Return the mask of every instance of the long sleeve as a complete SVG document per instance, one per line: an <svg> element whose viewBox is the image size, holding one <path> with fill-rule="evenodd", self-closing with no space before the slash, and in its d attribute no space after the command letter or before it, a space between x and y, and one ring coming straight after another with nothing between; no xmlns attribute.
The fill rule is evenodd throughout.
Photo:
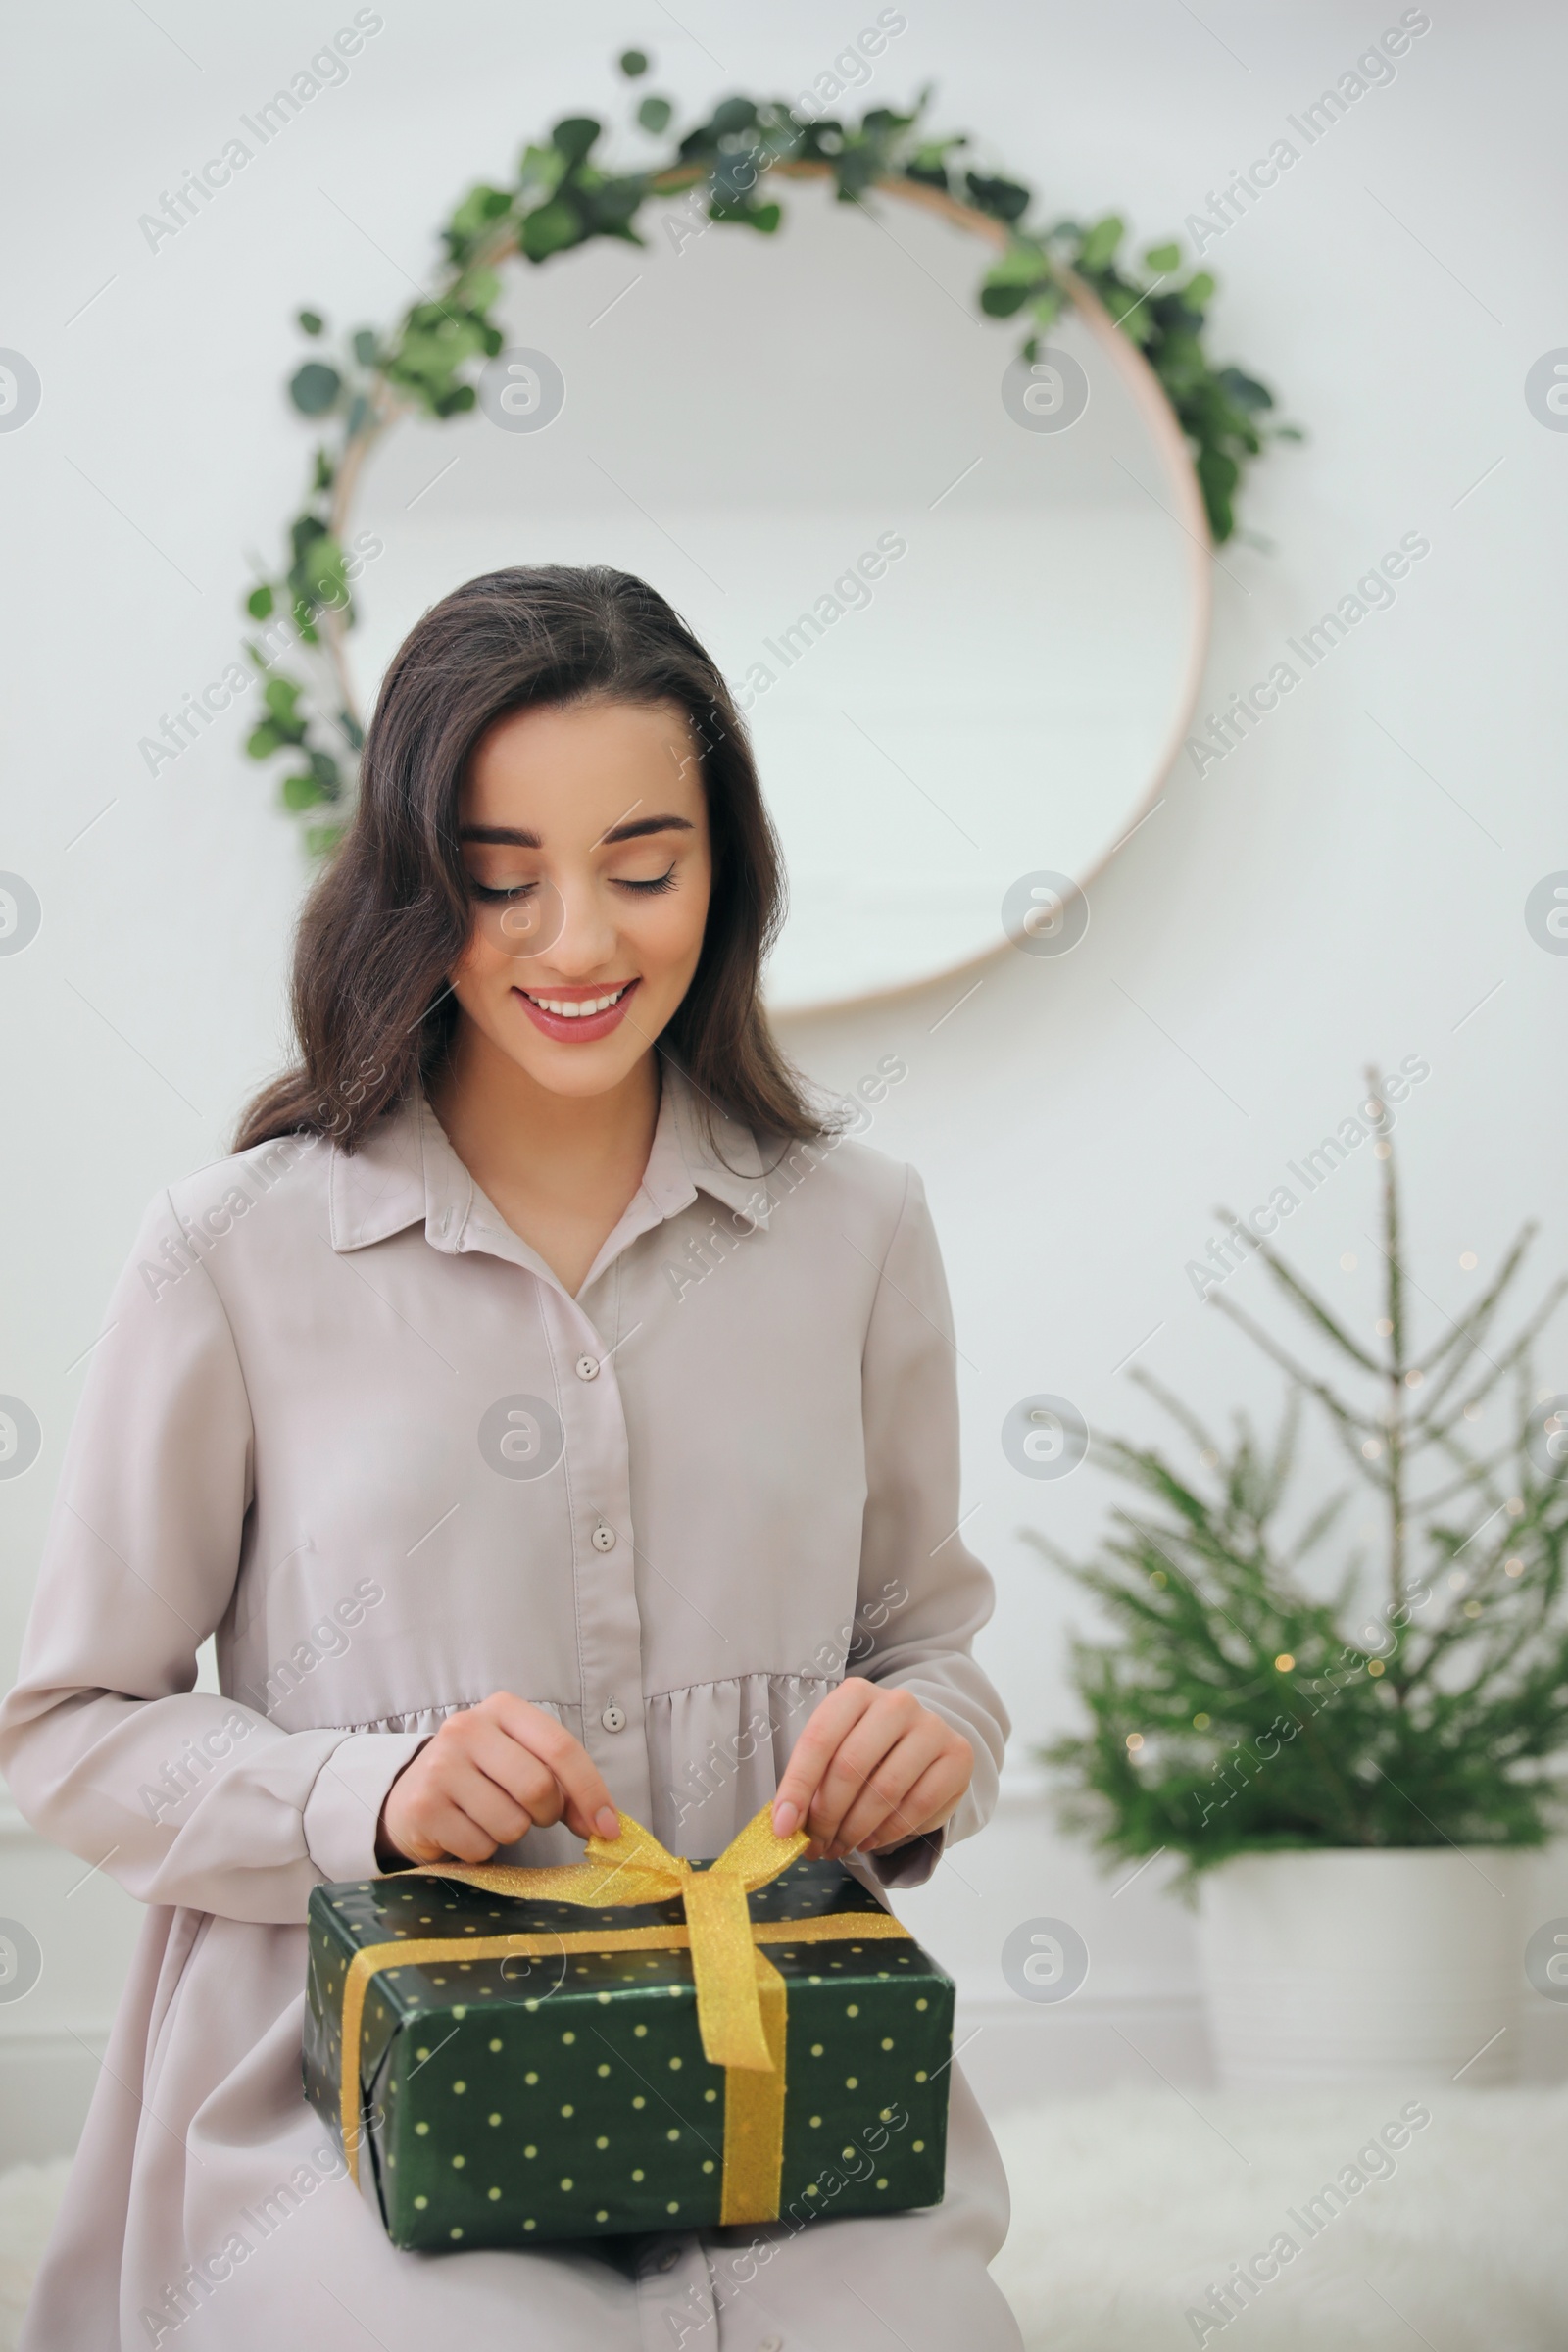
<svg viewBox="0 0 1568 2352"><path fill-rule="evenodd" d="M46 1837L94 1863L148 1904L180 1904L250 1922L300 1922L314 1884L374 1873L374 1830L383 1792L421 1742L419 1734L348 1735L338 1728L286 1733L261 1713L223 1694L195 1691L198 1648L230 1609L253 1489L254 1427L242 1368L220 1298L166 1192L151 1202L111 1299L67 1446L17 1684L0 1708L0 1760L22 1812Z"/></svg>
<svg viewBox="0 0 1568 2352"><path fill-rule="evenodd" d="M874 1858L878 1874L890 1886L912 1886L928 1875L944 1842L974 1834L994 1808L1009 1720L1000 1695L971 1654L974 1636L991 1616L996 1592L990 1574L960 1537L958 1414L951 1300L921 1180L911 1167L898 1223L882 1266L862 1360L862 1403L867 1482L857 1628L847 1669L879 1683L902 1685L970 1740L975 1753L972 1784L944 1831Z"/></svg>

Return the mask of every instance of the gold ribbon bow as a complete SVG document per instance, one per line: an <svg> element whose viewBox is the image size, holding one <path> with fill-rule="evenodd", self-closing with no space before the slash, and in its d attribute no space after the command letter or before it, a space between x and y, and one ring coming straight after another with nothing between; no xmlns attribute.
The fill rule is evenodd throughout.
<svg viewBox="0 0 1568 2352"><path fill-rule="evenodd" d="M506 1896L608 1910L683 1899L685 1925L517 1933L489 1937L400 1938L359 1949L347 1967L343 1993L341 2109L345 2156L356 2182L363 2094L359 2057L365 1996L371 1977L382 1969L456 1958L551 1957L563 1952L690 1948L692 1954L699 2029L706 2057L726 2070L721 2225L776 2219L782 2164L787 1999L785 1980L758 1947L761 1944L909 1937L907 1930L887 1911L846 1912L753 1925L747 1895L775 1879L809 1841L803 1830L781 1838L772 1831L770 1803L761 1808L712 1863L700 1868L672 1854L643 1826L622 1812L616 1840L590 1837L583 1861L560 1867L448 1864L419 1866L423 1872Z"/></svg>

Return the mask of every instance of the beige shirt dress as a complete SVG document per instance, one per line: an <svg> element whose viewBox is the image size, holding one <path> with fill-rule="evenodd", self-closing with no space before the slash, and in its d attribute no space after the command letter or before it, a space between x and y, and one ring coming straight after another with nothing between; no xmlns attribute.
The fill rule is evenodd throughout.
<svg viewBox="0 0 1568 2352"><path fill-rule="evenodd" d="M222 1160L157 1195L114 1293L68 1445L18 1683L0 1709L0 1761L25 1818L148 1905L137 1952L22 2339L23 2352L1019 2352L1018 2328L987 2271L1008 2223L1004 2174L970 2088L954 2066L946 2201L921 2212L501 2251L396 2251L300 2086L307 1900L315 1885L375 1876L374 1828L391 1780L446 1716L504 1688L556 1714L593 1754L616 1802L682 1855L710 1858L770 1796L810 1708L849 1671L906 1688L973 1741L974 1783L945 1836L972 1835L992 1810L1008 1720L970 1644L993 1608L993 1583L959 1537L956 1401L949 1294L917 1175L855 1140L796 1149L768 1170L750 1132L727 1121L706 1142L691 1086L668 1064L644 1182L574 1298L488 1202L417 1091L350 1155L328 1140L293 1136ZM916 1884L942 1837L858 1866L869 1884ZM564 1828L534 1831L496 1859L563 1863L582 1850ZM214 1633L220 1691L196 1691L198 1647Z"/></svg>

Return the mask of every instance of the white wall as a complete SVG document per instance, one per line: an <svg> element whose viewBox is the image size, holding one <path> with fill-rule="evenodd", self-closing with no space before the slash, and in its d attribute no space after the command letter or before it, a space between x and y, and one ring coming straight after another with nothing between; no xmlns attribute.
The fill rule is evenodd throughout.
<svg viewBox="0 0 1568 2352"><path fill-rule="evenodd" d="M897 1050L911 1073L880 1109L873 1139L925 1173L958 1308L970 1536L996 1569L1000 1605L982 1649L1015 1715L1015 1777L998 1828L907 1911L958 1964L982 2036L970 2063L1000 2094L1022 2022L1003 1998L996 1954L1014 1922L1044 1912L1077 1920L1095 1954L1087 1995L1029 2046L1058 2081L1201 2062L1188 1921L1148 1877L1115 1900L1032 1793L1027 1751L1062 1720L1061 1631L1083 1613L1016 1537L1024 1524L1084 1547L1108 1503L1093 1462L1057 1486L1024 1482L1002 1456L1001 1420L1030 1391L1068 1395L1098 1432L1152 1426L1123 1365L1129 1353L1214 1416L1274 1392L1182 1271L1213 1233L1212 1202L1248 1207L1354 1102L1363 1063L1421 1054L1433 1068L1399 1121L1412 1246L1433 1313L1453 1311L1527 1214L1542 1220L1541 1274L1568 1260L1556 1038L1568 968L1526 935L1525 894L1568 858L1556 752L1563 733L1556 573L1568 443L1526 411L1526 369L1567 337L1549 176L1565 31L1544 8L1434 13L1433 29L1206 256L1222 279L1216 341L1276 383L1312 439L1258 468L1245 518L1274 546L1222 551L1207 708L1251 681L1404 532L1428 536L1432 552L1246 745L1200 776L1187 767L1095 891L1088 939L1059 962L1005 954L956 1011L955 987L791 1026L788 1043L811 1073L843 1086ZM30 879L46 908L39 939L0 968L10 1116L0 1389L26 1397L44 1425L42 1458L0 1492L8 1644L19 1635L81 1365L142 1204L157 1186L222 1152L238 1104L280 1056L284 950L302 880L296 848L230 722L150 779L136 740L234 657L244 550L270 548L299 477L303 438L278 398L302 300L354 317L390 316L430 262L429 226L459 190L562 112L623 104L608 60L630 40L656 49L659 85L693 106L735 87L797 89L875 12L803 0L786 13L687 0L684 36L662 10L390 6L346 85L322 95L180 238L150 254L136 219L353 13L311 0L223 15L169 0L150 17L90 0L70 24L37 12L10 28L13 125L1 152L12 250L1 340L28 354L46 386L39 416L0 445L9 554L0 580L10 670L2 865ZM924 0L872 85L890 100L938 79L938 113L1075 213L1123 207L1142 242L1168 232L1347 68L1399 9L1176 9L1149 0L1087 11ZM0 2024L9 2082L77 2097L116 1997L133 1908L79 1863L12 1837L0 1911L38 1923L45 1978ZM1356 1317L1370 1322L1369 1245L1371 1168L1352 1161L1291 1223L1292 1250ZM67 2111L30 2103L16 2147L59 2140ZM1543 1382L1568 1388L1561 1334L1542 1354ZM1540 1916L1568 1903L1547 1868ZM1558 2068L1547 2020L1533 2062ZM1256 1304L1255 1268L1230 1287Z"/></svg>

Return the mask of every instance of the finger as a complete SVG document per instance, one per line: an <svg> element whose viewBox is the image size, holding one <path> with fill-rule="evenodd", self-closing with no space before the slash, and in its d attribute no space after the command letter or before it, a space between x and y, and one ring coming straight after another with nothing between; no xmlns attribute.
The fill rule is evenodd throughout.
<svg viewBox="0 0 1568 2352"><path fill-rule="evenodd" d="M455 1758L439 1783L440 1795L449 1803L454 1804L496 1845L514 1843L532 1825L531 1813L505 1788L468 1758Z"/></svg>
<svg viewBox="0 0 1568 2352"><path fill-rule="evenodd" d="M776 1836L787 1837L806 1821L825 1769L847 1734L872 1704L876 1693L861 1677L847 1679L812 1711L790 1757L773 1801L772 1824Z"/></svg>
<svg viewBox="0 0 1568 2352"><path fill-rule="evenodd" d="M883 1759L917 1723L923 1712L913 1695L901 1690L878 1691L873 1702L846 1736L828 1765L808 1815L810 1834L827 1839L830 1846L838 1842L841 1822Z"/></svg>
<svg viewBox="0 0 1568 2352"><path fill-rule="evenodd" d="M885 1825L894 1826L908 1818L906 1801L915 1782L939 1758L946 1740L945 1727L926 1719L916 1723L876 1764L842 1815L832 1843L836 1852L843 1853L862 1845Z"/></svg>
<svg viewBox="0 0 1568 2352"><path fill-rule="evenodd" d="M896 1807L892 1808L879 1826L858 1839L858 1850L865 1853L883 1851L922 1836L942 1826L953 1814L967 1783L967 1777L956 1768L951 1758L944 1757L928 1767Z"/></svg>
<svg viewBox="0 0 1568 2352"><path fill-rule="evenodd" d="M476 1722L466 1743L467 1759L508 1793L540 1826L552 1825L560 1820L564 1799L553 1771L530 1749L523 1746L496 1722Z"/></svg>
<svg viewBox="0 0 1568 2352"><path fill-rule="evenodd" d="M604 1778L582 1744L563 1727L546 1718L549 1728L544 1759L554 1775L562 1793L564 1817L574 1835L585 1838L592 1835L613 1841L621 1835L618 1812Z"/></svg>
<svg viewBox="0 0 1568 2352"><path fill-rule="evenodd" d="M870 1840L861 1840L861 1851L880 1850L925 1835L943 1826L952 1816L967 1785L967 1772L957 1786L958 1768L946 1757L928 1769L908 1792L897 1812Z"/></svg>
<svg viewBox="0 0 1568 2352"><path fill-rule="evenodd" d="M565 1728L542 1710L508 1693L497 1694L497 1714L503 1728L549 1768L564 1794L564 1816L573 1834L585 1838L594 1833L610 1840L619 1836L618 1813L604 1779L584 1747Z"/></svg>
<svg viewBox="0 0 1568 2352"><path fill-rule="evenodd" d="M917 1781L937 1762L949 1744L947 1726L928 1718L918 1723L881 1758L840 1819L834 1841L841 1852L864 1846L868 1838L885 1829L908 1822L911 1826L901 1834L913 1835L913 1816L908 1809L908 1799Z"/></svg>
<svg viewBox="0 0 1568 2352"><path fill-rule="evenodd" d="M434 1789L411 1809L411 1820L396 1837L399 1847L415 1861L428 1863L448 1856L475 1864L489 1859L499 1840L487 1834L456 1801L440 1789Z"/></svg>

